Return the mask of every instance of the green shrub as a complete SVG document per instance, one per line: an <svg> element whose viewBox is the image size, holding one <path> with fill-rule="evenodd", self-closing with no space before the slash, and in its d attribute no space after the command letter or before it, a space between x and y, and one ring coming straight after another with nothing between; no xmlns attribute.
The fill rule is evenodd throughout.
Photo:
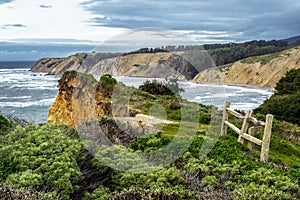
<svg viewBox="0 0 300 200"><path fill-rule="evenodd" d="M110 74L106 74L102 76L101 77L98 83L97 91L103 94L104 97L111 98L112 94L114 89L117 84L116 78L115 80Z"/></svg>
<svg viewBox="0 0 300 200"><path fill-rule="evenodd" d="M1 155L0 160L0 181L4 181L7 177L9 175L15 172L16 172L17 168L17 163L13 161L7 156L3 157Z"/></svg>
<svg viewBox="0 0 300 200"><path fill-rule="evenodd" d="M254 170L246 172L246 174L240 178L240 182L239 186L237 186L233 192L234 196L239 199L297 199L299 196L299 191L300 193L299 186L294 181L287 176L282 174L278 171L273 170L262 167Z"/></svg>
<svg viewBox="0 0 300 200"><path fill-rule="evenodd" d="M99 83L100 85L105 86L110 89L113 89L117 82L116 79L115 79L109 74L104 74L106 75L102 75L99 81Z"/></svg>
<svg viewBox="0 0 300 200"><path fill-rule="evenodd" d="M185 91L181 88L180 88L176 79L171 79L164 82L160 82L154 79L155 80L150 81L148 80L145 82L140 86L139 85L139 89L145 92L147 92L154 95L166 95L175 96L180 94L178 93Z"/></svg>
<svg viewBox="0 0 300 200"><path fill-rule="evenodd" d="M276 89L276 93L277 95L281 95L294 94L299 92L300 90L300 69L292 69L277 83L275 89Z"/></svg>
<svg viewBox="0 0 300 200"><path fill-rule="evenodd" d="M143 152L147 152L151 151L156 150L166 145L171 141L170 137L162 136L162 132L160 132L152 136L147 135L143 137L141 137L136 141L131 144L131 148L135 151L137 151L139 150Z"/></svg>
<svg viewBox="0 0 300 200"><path fill-rule="evenodd" d="M0 114L0 136L2 132L6 132L8 129L9 128L12 126L11 122L8 121L4 116Z"/></svg>
<svg viewBox="0 0 300 200"><path fill-rule="evenodd" d="M31 125L24 128L20 127L16 127L16 129L8 134L6 144L0 148L0 155L7 154L6 159L13 163L9 174L5 174L6 178L5 183L9 185L13 185L17 188L25 188L29 187L38 190L42 190L46 192L54 192L64 199L68 199L70 194L74 191L76 187L74 183L80 180L81 176L81 172L77 165L76 159L78 158L82 145L78 140L72 139L63 132L60 127L55 127L48 125L43 125L39 126L35 125Z"/></svg>
<svg viewBox="0 0 300 200"><path fill-rule="evenodd" d="M111 199L111 195L109 189L102 186L99 187L91 193L86 193L83 199L84 200L107 200Z"/></svg>
<svg viewBox="0 0 300 200"><path fill-rule="evenodd" d="M277 90L274 94L255 110L256 113L271 114L275 115L275 118L281 120L297 124L300 124L300 69L293 69L287 73L286 76L281 79L277 84L275 88Z"/></svg>
<svg viewBox="0 0 300 200"><path fill-rule="evenodd" d="M132 195L130 196L138 197L138 199L162 199L160 198L167 199L190 199L194 193L185 187L186 181L181 174L179 170L173 167L168 168L163 168L157 171L144 174L122 173L115 177L115 180L118 180L118 191L116 194L117 197Z"/></svg>
<svg viewBox="0 0 300 200"><path fill-rule="evenodd" d="M216 178L217 177L211 176L205 176L202 180L203 185L206 186L210 185L213 186L218 186L219 184Z"/></svg>
<svg viewBox="0 0 300 200"><path fill-rule="evenodd" d="M210 120L211 120L211 116L207 113L201 113L199 118L199 122L205 124L209 124Z"/></svg>
<svg viewBox="0 0 300 200"><path fill-rule="evenodd" d="M277 119L282 120L293 123L300 124L300 92L294 94L281 96L282 95L274 95L269 99L267 100L255 110L255 112L259 112L265 114L274 114Z"/></svg>

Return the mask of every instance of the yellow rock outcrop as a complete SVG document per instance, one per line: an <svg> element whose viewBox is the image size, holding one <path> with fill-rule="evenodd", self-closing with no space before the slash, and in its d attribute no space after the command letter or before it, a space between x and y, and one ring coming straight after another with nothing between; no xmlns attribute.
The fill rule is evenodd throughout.
<svg viewBox="0 0 300 200"><path fill-rule="evenodd" d="M112 93L103 92L99 89L99 85L97 81L91 76L84 75L74 71L66 71L60 80L58 85L59 91L55 101L49 110L48 117L48 123L56 125L65 125L70 126L74 128L78 125L88 120L97 118L100 116L110 116L111 114L110 103L109 99Z"/></svg>

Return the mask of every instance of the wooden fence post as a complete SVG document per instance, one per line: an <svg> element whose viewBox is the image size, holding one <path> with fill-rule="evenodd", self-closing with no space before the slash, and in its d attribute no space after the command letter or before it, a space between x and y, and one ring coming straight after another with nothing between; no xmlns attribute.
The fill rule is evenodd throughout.
<svg viewBox="0 0 300 200"><path fill-rule="evenodd" d="M273 119L273 115L268 114L266 117L266 122L263 136L261 152L260 160L263 162L267 162L268 160L269 152L270 142L272 127Z"/></svg>
<svg viewBox="0 0 300 200"><path fill-rule="evenodd" d="M221 132L220 135L223 136L221 135L226 135L227 133L227 124L226 126L225 121L228 121L228 115L227 108L231 107L230 106L230 101L226 101L225 104L223 111L223 115L222 122Z"/></svg>
<svg viewBox="0 0 300 200"><path fill-rule="evenodd" d="M253 151L255 146L255 144L249 140L247 145L250 150ZM248 133L249 135L254 136L255 128L254 126L253 126L249 128Z"/></svg>
<svg viewBox="0 0 300 200"><path fill-rule="evenodd" d="M242 143L242 144L244 143L244 139L243 137L244 133L246 133L248 129L249 125L248 118L250 118L252 115L253 111L251 109L249 112L248 110L244 119L242 127L238 138L238 142Z"/></svg>

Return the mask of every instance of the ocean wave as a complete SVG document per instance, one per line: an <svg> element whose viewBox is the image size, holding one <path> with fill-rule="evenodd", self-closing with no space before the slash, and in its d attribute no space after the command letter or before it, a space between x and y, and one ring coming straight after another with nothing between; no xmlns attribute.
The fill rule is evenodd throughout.
<svg viewBox="0 0 300 200"><path fill-rule="evenodd" d="M224 85L225 91L226 89L229 90L234 90L239 93L256 93L270 95L268 94L273 94L274 92L274 90L270 88L263 88L252 86L254 87L246 86L248 87L244 86L236 86L228 85Z"/></svg>
<svg viewBox="0 0 300 200"><path fill-rule="evenodd" d="M29 71L29 68L8 68L4 69L0 69L0 72L5 71Z"/></svg>
<svg viewBox="0 0 300 200"><path fill-rule="evenodd" d="M16 100L21 99L29 99L33 97L31 96L15 96L13 97L0 97L0 100L9 99L9 100L16 99Z"/></svg>
<svg viewBox="0 0 300 200"><path fill-rule="evenodd" d="M21 84L17 83L15 84L11 86L10 85L10 89L19 88L23 88L29 90L57 90L57 84L45 83L31 83L27 84L25 83Z"/></svg>
<svg viewBox="0 0 300 200"><path fill-rule="evenodd" d="M55 98L50 98L52 99L44 99L37 101L20 102L1 102L0 100L0 107L17 107L22 108L26 107L39 106L48 106L50 107L53 103L55 100Z"/></svg>

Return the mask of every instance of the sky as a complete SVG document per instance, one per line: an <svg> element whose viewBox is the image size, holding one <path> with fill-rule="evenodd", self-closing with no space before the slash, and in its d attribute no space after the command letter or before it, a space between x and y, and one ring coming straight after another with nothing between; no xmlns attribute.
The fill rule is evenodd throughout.
<svg viewBox="0 0 300 200"><path fill-rule="evenodd" d="M42 57L60 57L69 55L76 52L92 51L101 49L101 45L105 46L128 36L133 30L148 30L151 26L151 30L171 30L181 36L175 36L169 31L160 31L159 45L177 44L183 41L179 39L176 43L176 38L183 36L188 38L196 44L238 42L263 39L267 40L287 38L300 35L300 0L251 0L247 1L241 0L158 0L32 0L0 0L0 60L36 60ZM128 39L135 40L138 34ZM118 47L110 49L102 49L115 51ZM146 34L141 40L150 36ZM131 46L136 48L140 43ZM169 38L174 38L170 42ZM120 46L120 51L124 50Z"/></svg>

